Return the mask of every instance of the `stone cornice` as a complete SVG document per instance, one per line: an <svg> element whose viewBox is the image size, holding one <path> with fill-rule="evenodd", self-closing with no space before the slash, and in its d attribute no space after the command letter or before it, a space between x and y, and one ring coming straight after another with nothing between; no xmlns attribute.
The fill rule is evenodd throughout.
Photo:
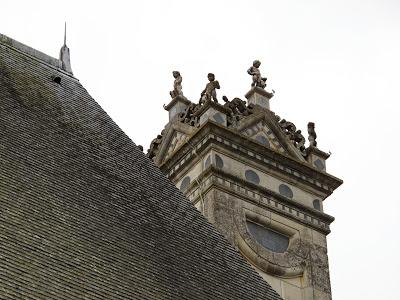
<svg viewBox="0 0 400 300"><path fill-rule="evenodd" d="M306 154L307 156L311 154L312 153L318 155L324 159L328 159L330 156L331 155L321 150L316 147L312 146L311 146L306 149Z"/></svg>
<svg viewBox="0 0 400 300"><path fill-rule="evenodd" d="M184 144L168 159L159 166L162 171L167 174L168 178L173 178L178 172L188 164L193 162L193 156L197 155L210 144L213 143L220 145L256 161L269 167L292 177L326 193L330 194L338 187L342 184L341 180L327 173L315 169L305 162L298 161L287 155L274 151L247 137L233 130L219 125L209 120L197 131L190 137L189 142Z"/></svg>
<svg viewBox="0 0 400 300"><path fill-rule="evenodd" d="M252 203L266 208L270 210L306 225L326 234L330 233L329 225L334 221L334 217L306 206L298 202L286 198L268 189L258 185L253 184L233 175L227 173L220 169L210 166L198 177L197 181L192 183L185 194L192 203L196 203L201 198L199 189L204 194L213 187L220 189L227 193L231 194ZM197 184L201 181L201 187Z"/></svg>
<svg viewBox="0 0 400 300"><path fill-rule="evenodd" d="M212 108L225 114L229 114L229 110L223 106L213 101L208 101L203 105L202 105L200 109L194 113L195 116L199 116L209 108L211 107Z"/></svg>
<svg viewBox="0 0 400 300"><path fill-rule="evenodd" d="M274 95L274 94L269 92L262 88L258 87L252 87L250 91L245 94L245 96L247 99L251 97L254 93L257 93L261 95L267 97L265 98L271 99Z"/></svg>
<svg viewBox="0 0 400 300"><path fill-rule="evenodd" d="M168 111L169 110L170 110L172 106L176 104L177 102L181 102L187 105L189 105L191 103L186 97L182 96L179 95L179 96L174 97L170 102L170 103L165 106L164 109Z"/></svg>

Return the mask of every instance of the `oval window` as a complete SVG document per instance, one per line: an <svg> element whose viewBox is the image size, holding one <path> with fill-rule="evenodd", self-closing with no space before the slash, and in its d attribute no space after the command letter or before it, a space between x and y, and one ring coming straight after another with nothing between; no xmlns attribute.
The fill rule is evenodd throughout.
<svg viewBox="0 0 400 300"><path fill-rule="evenodd" d="M291 199L292 197L293 199L293 193L289 186L288 186L285 184L281 184L279 187L279 192L281 195Z"/></svg>
<svg viewBox="0 0 400 300"><path fill-rule="evenodd" d="M189 176L186 176L182 181L180 186L180 190L182 191L186 190L189 185L191 180Z"/></svg>
<svg viewBox="0 0 400 300"><path fill-rule="evenodd" d="M224 165L223 159L218 155L216 153L215 157L216 161L216 167L220 169L222 169Z"/></svg>
<svg viewBox="0 0 400 300"><path fill-rule="evenodd" d="M314 209L319 210L317 211L321 211L321 204L319 199L315 199L313 202L313 205Z"/></svg>
<svg viewBox="0 0 400 300"><path fill-rule="evenodd" d="M256 172L255 172L252 170L246 170L245 173L245 178L249 181L253 183L258 184L260 183L260 179Z"/></svg>
<svg viewBox="0 0 400 300"><path fill-rule="evenodd" d="M211 162L211 156L209 155L206 160L205 163L205 169L206 169L210 166Z"/></svg>
<svg viewBox="0 0 400 300"><path fill-rule="evenodd" d="M323 170L325 169L325 165L323 161L319 159L318 159L314 161L314 166L319 170Z"/></svg>

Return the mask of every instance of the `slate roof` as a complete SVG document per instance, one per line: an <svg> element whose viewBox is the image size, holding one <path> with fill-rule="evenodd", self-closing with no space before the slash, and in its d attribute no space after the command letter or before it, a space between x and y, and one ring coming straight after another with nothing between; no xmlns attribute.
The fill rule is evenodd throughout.
<svg viewBox="0 0 400 300"><path fill-rule="evenodd" d="M181 193L135 145L90 96L78 80L60 69L58 61L0 35L0 299L250 299L281 299L277 294L215 229L184 197ZM61 77L61 85L53 81L55 75Z"/></svg>

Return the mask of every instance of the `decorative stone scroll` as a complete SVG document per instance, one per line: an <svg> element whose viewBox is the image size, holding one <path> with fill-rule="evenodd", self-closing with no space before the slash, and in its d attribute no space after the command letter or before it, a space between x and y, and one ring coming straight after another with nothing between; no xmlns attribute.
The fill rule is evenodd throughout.
<svg viewBox="0 0 400 300"><path fill-rule="evenodd" d="M305 139L303 135L301 134L301 130L296 130L296 126L291 122L287 121L284 119L280 119L280 117L276 115L277 120L279 125L284 132L292 142L297 149L301 152L303 156L306 156Z"/></svg>
<svg viewBox="0 0 400 300"><path fill-rule="evenodd" d="M160 134L151 142L150 147L147 152L147 157L151 159L153 159L158 153L160 144L161 144L163 137L164 133L165 135L165 130L162 130Z"/></svg>
<svg viewBox="0 0 400 300"><path fill-rule="evenodd" d="M240 119L253 113L253 106L248 106L246 105L246 101L242 100L239 98L234 98L233 100L229 101L227 97L223 96L222 98L225 103L224 106L230 112L227 116L227 120L228 126L236 124Z"/></svg>
<svg viewBox="0 0 400 300"><path fill-rule="evenodd" d="M183 112L179 114L179 120L183 123L188 124L188 125L197 127L199 123L199 118L194 114L200 109L201 105L199 104L191 103Z"/></svg>

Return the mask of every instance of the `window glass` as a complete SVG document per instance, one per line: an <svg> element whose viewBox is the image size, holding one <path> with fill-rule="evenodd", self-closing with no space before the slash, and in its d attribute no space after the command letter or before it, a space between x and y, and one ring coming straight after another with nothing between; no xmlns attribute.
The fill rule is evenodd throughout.
<svg viewBox="0 0 400 300"><path fill-rule="evenodd" d="M260 225L250 221L246 222L250 233L256 241L264 247L270 250L275 252L282 253L286 251L288 247L289 243L289 238L285 235L281 234L266 227Z"/></svg>

